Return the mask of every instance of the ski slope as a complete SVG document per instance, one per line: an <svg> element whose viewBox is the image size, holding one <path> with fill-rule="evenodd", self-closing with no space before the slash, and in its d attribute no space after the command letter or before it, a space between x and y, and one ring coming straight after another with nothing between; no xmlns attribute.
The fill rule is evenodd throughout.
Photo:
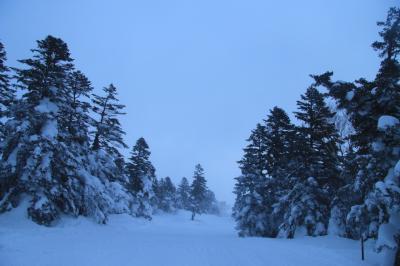
<svg viewBox="0 0 400 266"><path fill-rule="evenodd" d="M360 262L359 242L335 237L321 237L317 238L303 237L291 240L283 239L249 238L241 238L237 237L231 218L205 215L200 216L194 221L190 221L190 212L180 212L175 215L156 215L151 222L141 219L133 218L127 215L117 215L111 216L108 225L99 225L86 218L64 218L56 227L48 228L37 225L28 220L24 209L20 208L0 216L0 266L58 266L89 265L104 266L108 265L129 266L232 266L300 265L315 266L331 265L335 266L346 265L379 265L379 256L372 252L371 243L367 244L366 262Z"/></svg>

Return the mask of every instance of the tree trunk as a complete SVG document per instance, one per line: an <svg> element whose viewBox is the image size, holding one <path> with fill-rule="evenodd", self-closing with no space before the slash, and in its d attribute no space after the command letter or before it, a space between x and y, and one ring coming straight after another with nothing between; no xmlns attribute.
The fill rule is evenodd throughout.
<svg viewBox="0 0 400 266"><path fill-rule="evenodd" d="M364 253L364 238L362 234L361 236L361 240L360 238L361 242L361 258L363 262L365 258Z"/></svg>

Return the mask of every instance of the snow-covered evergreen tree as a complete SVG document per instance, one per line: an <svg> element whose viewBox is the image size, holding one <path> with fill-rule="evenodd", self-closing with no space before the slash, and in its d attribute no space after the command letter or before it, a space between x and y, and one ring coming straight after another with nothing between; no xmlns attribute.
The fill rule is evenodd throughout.
<svg viewBox="0 0 400 266"><path fill-rule="evenodd" d="M301 172L297 170L293 187L288 194L280 199L278 210L284 209L284 219L279 231L279 236L289 237L293 237L298 227L305 227L307 235L323 235L327 233L327 228L329 220L330 195L336 191L341 184L339 177L338 160L338 147L339 139L334 125L331 120L334 115L329 109L324 101L324 97L315 87L311 86L307 90L305 94L301 96L301 101L297 101L298 107L298 111L294 113L298 119L303 123L299 130L301 137L301 144L302 150L300 160L298 163L301 167Z"/></svg>
<svg viewBox="0 0 400 266"><path fill-rule="evenodd" d="M304 229L304 234L311 236L317 236L326 234L329 214L329 201L327 201L328 195L327 191L320 188L319 184L317 182L313 177L309 177L307 180L294 183L294 187L290 189L288 194L280 198L275 210L274 211L279 213L283 211L283 221L280 225L278 235L279 237L292 238L302 229Z"/></svg>
<svg viewBox="0 0 400 266"><path fill-rule="evenodd" d="M220 213L218 203L216 199L215 193L209 189L206 191L205 204L205 213L210 214L218 215Z"/></svg>
<svg viewBox="0 0 400 266"><path fill-rule="evenodd" d="M193 177L193 181L191 185L191 191L190 196L191 202L192 220L194 220L196 214L201 214L206 212L206 208L205 204L206 194L208 189L206 184L207 182L204 176L204 171L203 167L199 164L198 163L195 167L194 175Z"/></svg>
<svg viewBox="0 0 400 266"><path fill-rule="evenodd" d="M329 227L329 233L345 237L358 238L359 234L355 235L352 235L353 230L347 224L346 219L352 205L356 202L360 200L360 194L354 193L352 184L356 175L358 170L357 159L355 150L351 141L349 143L349 147L346 148L347 152L342 155L341 162L341 168L340 177L343 181L344 185L337 190L334 194L331 204Z"/></svg>
<svg viewBox="0 0 400 266"><path fill-rule="evenodd" d="M10 83L10 71L9 67L7 67L5 63L7 59L6 56L6 52L3 44L0 41L0 141L4 139L5 132L4 131L4 123L9 114L9 110L11 105L15 100L15 92Z"/></svg>
<svg viewBox="0 0 400 266"><path fill-rule="evenodd" d="M267 215L271 206L267 206L264 201L265 198L267 178L267 143L266 139L267 133L265 126L258 124L255 130L253 130L248 140L249 143L245 149L243 159L239 163L241 171L241 176L237 177L234 192L236 196L235 204L233 210L233 216L236 221L236 226L240 236L263 236L269 227Z"/></svg>
<svg viewBox="0 0 400 266"><path fill-rule="evenodd" d="M276 236L279 230L279 226L284 222L284 209L279 209L277 203L288 194L291 189L297 173L301 171L301 164L298 163L301 155L297 140L296 127L291 123L289 118L285 111L278 107L274 107L265 121L267 130L266 139L266 149L267 159L266 164L268 177L264 183L264 203L267 207L267 217L268 225L265 229L264 236Z"/></svg>
<svg viewBox="0 0 400 266"><path fill-rule="evenodd" d="M11 208L11 203L18 202L21 193L26 193L32 196L31 205L28 210L29 216L39 224L50 224L58 215L58 208L66 211L65 201L60 200L66 184L70 180L67 175L57 175L54 170L66 169L70 160L62 161L58 159L66 153L59 143L57 138L60 132L58 121L59 111L66 103L62 93L65 87L66 79L73 66L67 46L62 40L49 36L45 39L38 42L38 48L31 50L34 54L33 58L19 61L27 67L23 69L16 69L17 79L20 88L24 89L25 93L20 104L13 114L13 118L8 125L14 129L15 133L6 137L3 157L13 168L16 180L14 186L9 192L2 208L3 210Z"/></svg>
<svg viewBox="0 0 400 266"><path fill-rule="evenodd" d="M67 129L68 136L70 141L78 142L80 144L87 144L89 141L89 133L88 135L89 125L93 123L89 113L91 107L89 101L91 92L93 88L89 80L80 70L69 73L67 79L67 83L64 89L64 96L68 104L64 109L59 111L62 113L60 121L61 126Z"/></svg>
<svg viewBox="0 0 400 266"><path fill-rule="evenodd" d="M123 135L126 133L122 130L119 120L119 116L125 114L122 110L125 106L119 103L117 96L117 89L112 83L108 86L103 88L105 96L93 95L93 111L98 115L97 120L94 120L93 125L95 129L92 133L94 136L92 147L93 151L98 151L101 149L105 151L105 153L100 153L94 154L97 158L94 160L112 160L115 167L109 170L105 175L107 175L111 181L119 180L121 182L126 182L124 175L124 160L118 148L128 148L123 139ZM108 158L102 158L105 154Z"/></svg>
<svg viewBox="0 0 400 266"><path fill-rule="evenodd" d="M292 144L294 131L294 127L285 111L278 107L274 107L270 112L270 113L265 121L267 133L266 136L266 163L268 175L276 179L283 179L289 174L289 168L292 164L291 159L293 156Z"/></svg>
<svg viewBox="0 0 400 266"><path fill-rule="evenodd" d="M244 157L240 162L242 174L237 180L235 187L236 200L233 214L236 221L240 236L266 236L273 237L277 236L292 238L299 229L304 228L307 235L320 235L326 233L329 216L330 193L337 187L333 187L335 175L338 171L335 164L328 165L330 159L337 160L337 146L329 147L337 144L337 137L334 126L330 121L332 115L326 106L322 94L311 87L299 103L300 109L297 114L299 119L304 121L303 127L295 127L291 122L285 111L277 107L273 108L265 121L265 126L258 125L249 139L250 143L246 148Z"/></svg>
<svg viewBox="0 0 400 266"><path fill-rule="evenodd" d="M176 210L177 206L176 188L169 177L159 179L157 192L158 204L158 208L165 212L173 212Z"/></svg>
<svg viewBox="0 0 400 266"><path fill-rule="evenodd" d="M94 138L92 146L93 150L97 150L100 148L104 148L107 152L114 153L119 153L116 147L121 147L126 148L127 146L123 140L123 136L125 133L122 129L119 121L118 116L125 114L121 111L125 106L118 103L117 92L116 88L112 83L108 87L104 87L103 89L105 96L93 95L93 110L99 117L98 121L96 121L94 125L95 127Z"/></svg>
<svg viewBox="0 0 400 266"><path fill-rule="evenodd" d="M400 66L397 58L400 52L400 8L390 8L385 22L378 22L378 26L382 27L380 34L382 40L376 42L372 45L382 59L381 65L374 81L369 81L362 79L352 82L335 82L331 81L332 72L328 72L319 76L314 76L316 84L325 86L329 90L329 94L338 101L338 106L345 109L349 115L355 131L351 138L356 148L353 166L356 170L353 180L349 183L350 189L356 197L347 203L351 206L343 210L347 212L346 227L348 237L359 238L362 233L366 237L378 238L377 245L378 250L386 248L395 250L398 246L400 231L398 224L398 218L400 214L400 184L399 180L400 174L399 168L400 150L400 113L399 109L400 95ZM354 169L346 170L351 173Z"/></svg>
<svg viewBox="0 0 400 266"><path fill-rule="evenodd" d="M153 211L152 203L154 202L155 193L154 192L154 186L156 178L155 173L155 169L151 162L149 158L151 153L149 147L144 138L139 138L136 143L131 153L131 157L126 165L126 172L129 179L129 183L128 187L131 192L135 198L135 202L133 208L133 212L136 216L143 217L150 219Z"/></svg>
<svg viewBox="0 0 400 266"><path fill-rule="evenodd" d="M10 116L12 106L15 102L15 98L14 91L10 84L10 78L9 73L10 69L5 65L6 57L6 52L2 43L0 41L0 200L3 198L5 193L9 190L12 185L13 179L10 166L6 164L3 160L2 151L3 149L2 144L7 134L5 124Z"/></svg>
<svg viewBox="0 0 400 266"><path fill-rule="evenodd" d="M189 183L186 177L183 177L178 187L177 192L177 196L178 208L186 210L190 210L190 191L191 191Z"/></svg>
<svg viewBox="0 0 400 266"><path fill-rule="evenodd" d="M5 211L17 206L21 200L29 199L28 215L34 221L40 224L49 225L63 213L75 216L82 215L93 217L97 222L104 223L109 213L128 212L131 199L129 195L119 183L111 182L105 173L109 172L113 173L113 163L102 150L95 153L103 154L100 159L91 152L88 134L90 118L88 114L88 94L91 89L90 83L82 73L73 71L73 65L67 45L61 39L49 36L38 42L38 47L32 50L34 57L20 61L25 68L15 69L18 88L21 89L22 97L11 109L10 117L5 126L7 133L2 144L3 150L3 162L11 169L10 174L11 184L2 198L0 210Z"/></svg>
<svg viewBox="0 0 400 266"><path fill-rule="evenodd" d="M67 145L75 150L75 157L81 156L86 159L80 164L85 168L84 172L86 176L85 180L91 180L85 184L83 195L86 207L85 206L83 214L94 217L98 222L105 222L108 213L119 213L130 212L129 208L132 198L127 191L126 186L126 178L124 174L124 161L120 162L122 155L116 152L117 149L110 150L105 146L100 147L96 150L90 149L90 144L89 127L94 124L94 120L88 115L91 108L90 101L91 84L87 77L80 71L74 71L69 74L66 87L64 94L68 102L67 108L60 109L60 126L65 129L66 134L60 137L67 143ZM107 135L103 137L104 143L114 144ZM115 115L114 119L119 120ZM104 110L104 112L109 112L109 110Z"/></svg>
<svg viewBox="0 0 400 266"><path fill-rule="evenodd" d="M311 176L315 178L321 187L325 187L333 191L340 186L340 181L338 178L339 169L338 171L338 149L339 137L334 124L331 122L334 115L329 109L324 100L324 96L313 85L307 89L305 94L301 96L301 100L297 102L298 110L295 115L302 123L300 130L304 139L303 151L304 169L305 171L303 176L307 179Z"/></svg>
<svg viewBox="0 0 400 266"><path fill-rule="evenodd" d="M260 147L260 155L252 157L261 158L265 154L264 158L260 162L258 168L263 170L258 172L263 174L259 182L254 183L257 179L255 173L240 181L247 180L247 186L254 190L255 184L258 184L258 192L252 200L245 201L239 209L245 210L252 219L252 223L243 224L237 228L244 228L248 231L240 231L240 235L250 235L294 237L296 230L304 227L307 235L320 235L326 233L329 216L330 192L334 192L339 185L338 176L338 167L335 163L338 159L338 138L334 125L330 120L333 116L324 102L324 96L311 86L302 97L302 101L298 102L299 110L296 114L297 118L304 123L301 127L296 127L290 123L290 120L285 111L277 107L273 109L266 120L266 129ZM235 185L239 188L245 186L239 182ZM253 227L258 231L249 231Z"/></svg>

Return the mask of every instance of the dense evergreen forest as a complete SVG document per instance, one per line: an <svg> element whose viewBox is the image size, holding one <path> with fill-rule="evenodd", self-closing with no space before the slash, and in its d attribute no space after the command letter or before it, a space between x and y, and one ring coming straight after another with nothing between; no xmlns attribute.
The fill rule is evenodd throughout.
<svg viewBox="0 0 400 266"><path fill-rule="evenodd" d="M382 60L376 78L371 81L361 78L353 82L332 81L333 72L327 72L321 75L312 75L312 83L297 102L297 109L294 113L298 123L291 122L287 113L279 107L274 107L263 121L251 132L243 157L239 162L241 174L236 180L235 192L236 200L233 213L240 236L255 236L292 238L299 234L314 236L333 234L353 239L378 239L376 247L379 252L382 248L395 249L399 246L400 233L400 68L398 58L400 51L400 8L390 8L386 21L376 23L382 29L379 33L381 40L374 42L372 46Z"/></svg>
<svg viewBox="0 0 400 266"><path fill-rule="evenodd" d="M151 218L153 213L158 211L173 212L178 209L185 209L192 212L192 220L196 214L207 213L218 213L218 205L214 193L208 188L202 165L196 165L192 185L185 177L177 189L169 177L158 180L155 173L155 169L150 160L150 149L144 138L138 139L128 160L121 153L121 149L128 148L123 139L125 134L118 118L124 114L124 106L118 102L117 88L112 84L104 88L102 95L93 94L93 88L88 78L74 66L67 44L61 39L49 35L46 38L37 42L37 47L32 50L32 58L20 60L21 68L7 67L6 62L6 54L4 46L0 44L0 212L6 212L18 206L24 200L29 200L28 215L35 223L49 226L59 219L61 214L76 216L82 215L94 218L98 223L106 223L108 214L127 213L137 217Z"/></svg>
<svg viewBox="0 0 400 266"><path fill-rule="evenodd" d="M320 236L331 234L358 240L376 239L376 250L396 250L399 262L400 224L400 66L398 58L400 51L400 8L391 8L385 21L378 22L380 39L371 45L382 61L373 81L362 78L352 81L335 81L332 72L311 75L311 84L299 98L294 116L296 121L291 121L287 112L279 107L273 107L264 119L252 130L242 159L238 163L242 174L236 180L234 191L236 198L232 213L239 236L294 238L299 235ZM185 176L176 187L170 177L157 178L156 171L150 159L150 148L144 138L138 138L128 158L123 157L123 149L127 149L125 133L119 119L124 115L124 105L119 103L117 89L113 84L104 87L101 95L95 93L90 81L75 65L67 45L62 39L49 35L32 49L30 58L19 60L20 67L9 67L5 47L0 42L0 213L7 212L28 201L27 216L39 225L52 226L64 215L89 217L102 224L107 223L108 215L125 213L150 220L156 212L172 213L180 209L191 211L193 221L198 214L219 214L219 204L213 192L208 188L204 168L196 164L191 183Z"/></svg>

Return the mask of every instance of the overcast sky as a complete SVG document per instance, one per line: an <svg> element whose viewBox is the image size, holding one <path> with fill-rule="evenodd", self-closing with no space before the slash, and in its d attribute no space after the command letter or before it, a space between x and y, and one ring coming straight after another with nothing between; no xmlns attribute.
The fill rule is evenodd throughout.
<svg viewBox="0 0 400 266"><path fill-rule="evenodd" d="M77 67L89 77L97 91L111 82L117 86L122 103L126 105L127 115L121 119L127 133L126 141L131 147L141 135L148 141L152 152L151 158L157 170L158 177L170 176L177 183L182 176L191 177L196 163L201 163L205 169L210 188L215 191L218 198L233 203L234 178L240 174L236 162L241 158L245 140L257 123L262 120L273 106L278 105L291 113L296 107L296 101L312 81L307 75L333 70L336 79L353 80L361 77L372 78L380 63L370 44L378 38L376 21L385 19L388 8L398 3L387 0L343 0L339 1L311 0L276 1L258 0L200 0L196 1L182 0L110 1L91 0L45 1L0 0L0 39L4 44L8 53L8 65L15 66L16 60L31 57L30 49L35 47L35 41L51 34L67 42Z"/></svg>

